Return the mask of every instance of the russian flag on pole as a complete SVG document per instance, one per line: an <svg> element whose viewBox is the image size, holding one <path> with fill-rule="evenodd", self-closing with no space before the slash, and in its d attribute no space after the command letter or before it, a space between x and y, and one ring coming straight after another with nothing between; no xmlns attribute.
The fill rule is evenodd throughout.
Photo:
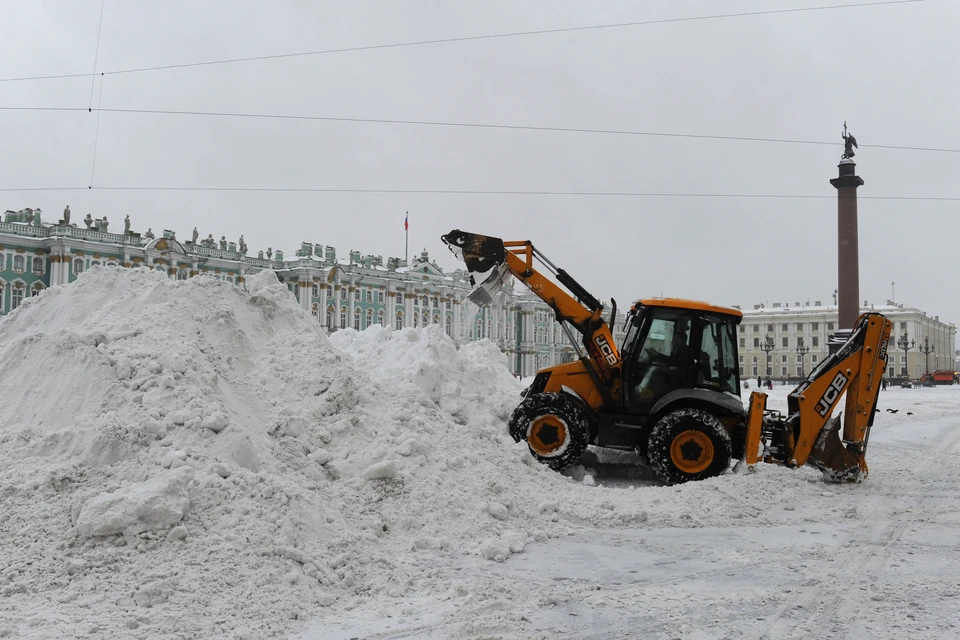
<svg viewBox="0 0 960 640"><path fill-rule="evenodd" d="M405 231L409 229L408 216L406 213L404 227L405 227Z"/></svg>

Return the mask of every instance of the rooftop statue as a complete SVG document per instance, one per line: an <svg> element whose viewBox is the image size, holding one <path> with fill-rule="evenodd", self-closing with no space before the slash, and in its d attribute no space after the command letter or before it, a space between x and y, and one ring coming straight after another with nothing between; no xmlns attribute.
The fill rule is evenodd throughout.
<svg viewBox="0 0 960 640"><path fill-rule="evenodd" d="M853 135L847 133L847 125L844 121L844 130L842 137L845 143L845 149L841 159L852 159L855 155L854 148L858 148L857 141Z"/></svg>

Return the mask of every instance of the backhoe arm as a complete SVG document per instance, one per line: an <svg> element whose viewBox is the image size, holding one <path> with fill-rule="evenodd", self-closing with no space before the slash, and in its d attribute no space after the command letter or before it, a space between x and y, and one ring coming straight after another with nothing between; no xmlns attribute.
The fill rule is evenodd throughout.
<svg viewBox="0 0 960 640"><path fill-rule="evenodd" d="M754 392L751 396L746 425L746 441L743 461L750 467L759 459L759 446L763 444L762 460L794 467L811 464L822 471L826 479L833 481L860 481L868 475L865 452L876 409L881 378L885 370L891 323L882 314L868 313L860 316L850 337L840 349L822 362L809 377L788 395L788 415L784 419L779 412L765 410L766 394ZM845 393L846 397L842 441L839 435L841 415L831 419L834 408Z"/></svg>

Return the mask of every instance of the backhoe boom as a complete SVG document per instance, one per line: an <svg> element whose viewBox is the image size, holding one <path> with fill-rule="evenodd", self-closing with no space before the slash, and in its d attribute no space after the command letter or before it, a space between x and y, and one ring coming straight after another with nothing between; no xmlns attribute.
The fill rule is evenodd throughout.
<svg viewBox="0 0 960 640"><path fill-rule="evenodd" d="M849 481L858 482L867 477L868 470L864 455L876 410L881 378L886 368L887 350L892 324L882 315L875 312L861 315L848 341L819 365L804 382L788 395L788 414L785 419L779 412L766 410L766 394L754 392L751 396L746 424L746 443L743 461L750 469L762 457L763 461L794 467L810 464L820 469L826 479L834 482ZM830 418L844 393L846 398L843 420L843 439L839 436L841 416Z"/></svg>

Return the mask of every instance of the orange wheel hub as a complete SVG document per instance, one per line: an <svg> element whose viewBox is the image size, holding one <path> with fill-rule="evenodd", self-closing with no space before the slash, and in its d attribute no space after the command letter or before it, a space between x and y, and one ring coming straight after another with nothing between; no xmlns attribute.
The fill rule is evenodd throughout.
<svg viewBox="0 0 960 640"><path fill-rule="evenodd" d="M532 450L540 456L552 456L566 444L569 436L566 423L555 415L546 415L537 418L532 422L528 430L527 441Z"/></svg>
<svg viewBox="0 0 960 640"><path fill-rule="evenodd" d="M670 453L672 463L683 473L692 474L700 473L708 468L714 459L714 448L712 442L707 434L698 430L687 430L677 435L671 444Z"/></svg>

